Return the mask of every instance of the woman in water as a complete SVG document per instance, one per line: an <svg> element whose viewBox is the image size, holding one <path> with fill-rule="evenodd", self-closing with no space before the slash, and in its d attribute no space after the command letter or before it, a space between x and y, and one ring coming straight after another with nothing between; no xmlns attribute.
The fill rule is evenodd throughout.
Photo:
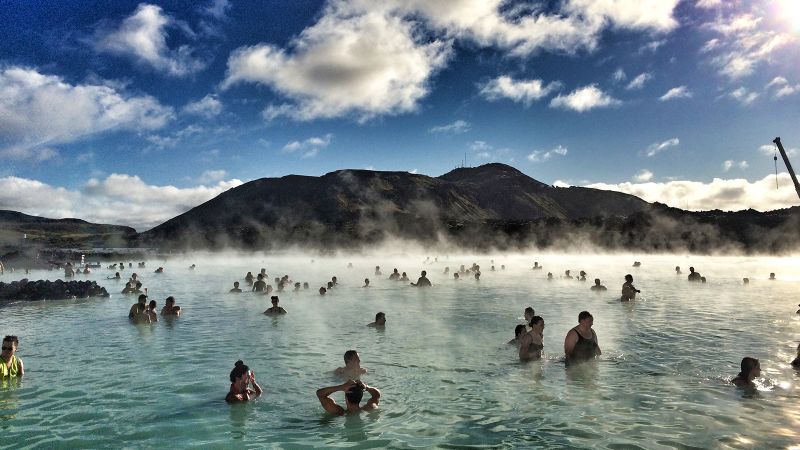
<svg viewBox="0 0 800 450"><path fill-rule="evenodd" d="M744 357L741 362L740 366L741 370L737 376L730 381L734 384L738 387L749 388L755 388L753 381L756 378L760 375L761 371L759 360L751 357Z"/></svg>
<svg viewBox="0 0 800 450"><path fill-rule="evenodd" d="M257 383L254 376L254 372L239 359L230 374L230 379L231 383L230 390L225 399L229 403L233 403L247 401L262 394L262 389Z"/></svg>
<svg viewBox="0 0 800 450"><path fill-rule="evenodd" d="M524 361L536 359L540 359L543 348L543 330L545 325L542 317L538 316L534 316L531 320L530 324L531 330L522 337L520 342L519 353L520 360Z"/></svg>

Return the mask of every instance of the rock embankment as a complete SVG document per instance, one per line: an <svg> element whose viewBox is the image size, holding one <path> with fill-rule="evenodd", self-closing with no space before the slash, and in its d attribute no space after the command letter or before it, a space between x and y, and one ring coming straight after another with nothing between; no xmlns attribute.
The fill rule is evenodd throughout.
<svg viewBox="0 0 800 450"><path fill-rule="evenodd" d="M70 281L66 282L61 280L52 281L46 280L30 281L26 279L9 283L4 283L0 282L0 300L57 300L77 298L98 297L108 297L109 295L105 288L99 285L94 281Z"/></svg>

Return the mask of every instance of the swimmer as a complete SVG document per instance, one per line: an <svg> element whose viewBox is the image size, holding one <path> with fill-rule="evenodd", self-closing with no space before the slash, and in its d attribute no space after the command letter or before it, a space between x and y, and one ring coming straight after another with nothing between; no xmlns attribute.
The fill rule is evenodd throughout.
<svg viewBox="0 0 800 450"><path fill-rule="evenodd" d="M633 264L633 267L639 267L641 266L641 262L637 261L636 260Z"/></svg>
<svg viewBox="0 0 800 450"><path fill-rule="evenodd" d="M449 265L448 267L445 267L443 274L446 275L448 275L450 271Z"/></svg>
<svg viewBox="0 0 800 450"><path fill-rule="evenodd" d="M319 290L319 295L323 296L327 294L326 293L327 291L325 287L320 287Z"/></svg>
<svg viewBox="0 0 800 450"><path fill-rule="evenodd" d="M2 341L2 351L0 354L0 378L20 377L24 375L24 365L22 360L15 355L19 344L17 336L11 335L6 335Z"/></svg>
<svg viewBox="0 0 800 450"><path fill-rule="evenodd" d="M381 276L382 274L380 268L380 266L375 266L375 275L377 276Z"/></svg>
<svg viewBox="0 0 800 450"><path fill-rule="evenodd" d="M148 305L146 312L149 317L151 324L152 322L156 322L158 321L158 317L156 311L157 303L155 300L151 300Z"/></svg>
<svg viewBox="0 0 800 450"><path fill-rule="evenodd" d="M146 294L141 294L138 298L137 303L133 305L132 306L129 311L129 318L131 319L135 318L137 313L138 313L138 307L139 305L146 306L147 296Z"/></svg>
<svg viewBox="0 0 800 450"><path fill-rule="evenodd" d="M349 350L345 352L344 357L345 367L340 367L334 370L334 374L350 378L357 379L362 375L368 373L367 369L360 366L360 356L356 350Z"/></svg>
<svg viewBox="0 0 800 450"><path fill-rule="evenodd" d="M132 306L129 312L129 319L137 323L150 323L150 316L147 312L147 294L141 294L138 298L138 302Z"/></svg>
<svg viewBox="0 0 800 450"><path fill-rule="evenodd" d="M795 359L791 362L791 364L794 369L800 369L800 344L798 344L796 351L796 355Z"/></svg>
<svg viewBox="0 0 800 450"><path fill-rule="evenodd" d="M405 282L410 281L406 273L407 272L403 272L401 278L398 280Z"/></svg>
<svg viewBox="0 0 800 450"><path fill-rule="evenodd" d="M126 282L126 286L125 287L121 292L123 294L129 294L134 293L134 289L131 282Z"/></svg>
<svg viewBox="0 0 800 450"><path fill-rule="evenodd" d="M197 265L193 264L187 269L192 270L193 270L197 267L195 266Z"/></svg>
<svg viewBox="0 0 800 450"><path fill-rule="evenodd" d="M744 279L743 277L743 284L745 285L749 284L749 278L745 277Z"/></svg>
<svg viewBox="0 0 800 450"><path fill-rule="evenodd" d="M134 286L133 294L134 293L141 293L142 291L141 292L142 283L139 281L137 281Z"/></svg>
<svg viewBox="0 0 800 450"><path fill-rule="evenodd" d="M796 312L796 314L800 314L800 310L799 308ZM800 307L800 304L798 304L798 307Z"/></svg>
<svg viewBox="0 0 800 450"><path fill-rule="evenodd" d="M157 268L154 272L154 273L159 274L164 273L164 268L162 267Z"/></svg>
<svg viewBox="0 0 800 450"><path fill-rule="evenodd" d="M75 272L72 267L71 263L68 262L65 267L64 270L64 277L67 278L74 277L75 273Z"/></svg>
<svg viewBox="0 0 800 450"><path fill-rule="evenodd" d="M331 282L333 286L337 286L338 285L338 281L336 276L332 276ZM288 280L288 276L285 276L287 280Z"/></svg>
<svg viewBox="0 0 800 450"><path fill-rule="evenodd" d="M365 278L364 281L364 286L361 287L365 288L369 288L370 286L370 280L367 278Z"/></svg>
<svg viewBox="0 0 800 450"><path fill-rule="evenodd" d="M572 279L573 278L570 274L570 270L565 270L565 273L564 278L568 279Z"/></svg>
<svg viewBox="0 0 800 450"><path fill-rule="evenodd" d="M676 275L681 275L681 270L679 266L676 266L675 269Z"/></svg>
<svg viewBox="0 0 800 450"><path fill-rule="evenodd" d="M534 263L534 267L533 265L532 270L541 270L543 267L538 264L539 263L535 261Z"/></svg>
<svg viewBox="0 0 800 450"><path fill-rule="evenodd" d="M519 354L520 360L524 361L536 359L540 359L543 348L543 332L545 324L543 318L539 316L535 316L531 319L530 324L531 330L524 335L522 337L520 341Z"/></svg>
<svg viewBox="0 0 800 450"><path fill-rule="evenodd" d="M524 313L524 317L526 324L530 323L535 314L534 308L530 306L525 308Z"/></svg>
<svg viewBox="0 0 800 450"><path fill-rule="evenodd" d="M271 296L272 307L271 307L264 311L264 314L269 315L278 315L287 314L286 310L278 305L279 301L279 296Z"/></svg>
<svg viewBox="0 0 800 450"><path fill-rule="evenodd" d="M744 357L740 364L741 371L730 381L738 387L749 388L755 388L753 381L756 378L760 375L761 371L759 360L751 357Z"/></svg>
<svg viewBox="0 0 800 450"><path fill-rule="evenodd" d="M255 292L262 292L266 290L266 283L263 279L263 275L259 274L258 273L257 280L253 285L252 291Z"/></svg>
<svg viewBox="0 0 800 450"><path fill-rule="evenodd" d="M303 289L305 290L309 289L309 284L308 282L304 282L303 285Z"/></svg>
<svg viewBox="0 0 800 450"><path fill-rule="evenodd" d="M776 280L775 275L775 273L770 273L769 276L769 280L773 281Z"/></svg>
<svg viewBox="0 0 800 450"><path fill-rule="evenodd" d="M294 285L294 292L298 292L302 289L300 288L302 287L300 282L295 282Z"/></svg>
<svg viewBox="0 0 800 450"><path fill-rule="evenodd" d="M229 290L229 293L241 293L242 291L243 290L239 288L240 283L237 281L235 282L234 283L233 288Z"/></svg>
<svg viewBox="0 0 800 450"><path fill-rule="evenodd" d="M388 278L390 280L395 281L399 280L400 276L400 274L397 268L395 268L394 267L393 272Z"/></svg>
<svg viewBox="0 0 800 450"><path fill-rule="evenodd" d="M245 281L250 285L252 285L254 281L254 277L251 272L247 272L246 276L245 277Z"/></svg>
<svg viewBox="0 0 800 450"><path fill-rule="evenodd" d="M490 271L495 271L495 266L492 265L490 268Z"/></svg>
<svg viewBox="0 0 800 450"><path fill-rule="evenodd" d="M553 279L553 274L550 272L548 272L547 277L548 281L552 281Z"/></svg>
<svg viewBox="0 0 800 450"><path fill-rule="evenodd" d="M363 411L371 411L378 408L381 393L378 389L367 385L360 381L349 380L341 385L332 386L319 389L316 392L317 397L325 410L329 413L338 415L353 414ZM328 396L338 391L345 391L345 399L346 403L344 408L338 404ZM365 391L369 392L371 397L363 408L359 405Z"/></svg>
<svg viewBox="0 0 800 450"><path fill-rule="evenodd" d="M367 325L369 327L380 328L384 328L386 323L386 320L385 313L381 312L378 312L375 317L375 321Z"/></svg>
<svg viewBox="0 0 800 450"><path fill-rule="evenodd" d="M421 275L416 283L411 283L411 286L420 287L432 287L431 283L426 276L427 272L423 270L421 273Z"/></svg>
<svg viewBox="0 0 800 450"><path fill-rule="evenodd" d="M247 401L262 394L262 388L256 383L254 372L250 370L248 366L244 365L243 361L240 360L235 363L235 367L230 373L230 378L231 384L229 392L226 396L225 400L229 403L234 403Z"/></svg>
<svg viewBox="0 0 800 450"><path fill-rule="evenodd" d="M501 270L505 270L506 266L505 268L505 265L501 265Z"/></svg>
<svg viewBox="0 0 800 450"><path fill-rule="evenodd" d="M332 290L334 286L333 282L330 282L330 280L327 284L327 289L328 291Z"/></svg>
<svg viewBox="0 0 800 450"><path fill-rule="evenodd" d="M636 294L641 292L633 286L633 278L631 274L627 274L625 277L625 282L622 286L622 295L619 301L628 301L635 300Z"/></svg>
<svg viewBox="0 0 800 450"><path fill-rule="evenodd" d="M580 276L579 281L586 281L586 272L582 270L581 269L580 274L579 272Z"/></svg>
<svg viewBox="0 0 800 450"><path fill-rule="evenodd" d="M515 327L515 338L507 342L508 345L515 345L519 346L521 337L526 333L526 326L521 324L520 324Z"/></svg>
<svg viewBox="0 0 800 450"><path fill-rule="evenodd" d="M88 264L84 266L83 274L87 274L91 273L91 271ZM26 268L26 272L27 274L27 270Z"/></svg>
<svg viewBox="0 0 800 450"><path fill-rule="evenodd" d="M459 274L458 272L454 272L453 277L454 275L454 280L458 281L459 279Z"/></svg>
<svg viewBox="0 0 800 450"><path fill-rule="evenodd" d="M265 268L261 268L260 273L261 274L262 274L264 278L268 278L268 273L267 275L266 270Z"/></svg>
<svg viewBox="0 0 800 450"><path fill-rule="evenodd" d="M121 279L120 273L118 272L116 272L114 277L107 277L107 279L113 279L117 280Z"/></svg>
<svg viewBox="0 0 800 450"><path fill-rule="evenodd" d="M700 280L702 284L703 283L707 283L705 282L707 281L705 276L701 276Z"/></svg>
<svg viewBox="0 0 800 450"><path fill-rule="evenodd" d="M175 298L172 296L170 296L165 299L165 306L162 308L161 313L162 316L180 316L182 311L180 306L175 305Z"/></svg>
<svg viewBox="0 0 800 450"><path fill-rule="evenodd" d="M567 334L565 338L564 346L567 363L574 362L591 360L602 353L598 343L597 335L592 328L593 322L593 316L587 311L581 311L578 317L579 325L571 329Z"/></svg>
<svg viewBox="0 0 800 450"><path fill-rule="evenodd" d="M688 281L693 282L695 282L700 281L701 277L700 273L696 272L695 271L694 267L690 267L689 269L690 271L689 275L687 277Z"/></svg>
<svg viewBox="0 0 800 450"><path fill-rule="evenodd" d="M479 281L480 279L481 273L479 272L475 272L474 277L476 281Z"/></svg>
<svg viewBox="0 0 800 450"><path fill-rule="evenodd" d="M601 284L601 280L597 277L594 281L595 283L594 285L590 287L590 290L598 292L607 290L607 288Z"/></svg>

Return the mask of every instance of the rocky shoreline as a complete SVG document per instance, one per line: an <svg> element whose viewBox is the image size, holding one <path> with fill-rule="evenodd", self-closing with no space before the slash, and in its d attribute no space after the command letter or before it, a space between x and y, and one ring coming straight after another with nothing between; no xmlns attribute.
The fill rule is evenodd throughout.
<svg viewBox="0 0 800 450"><path fill-rule="evenodd" d="M54 281L47 280L29 281L27 278L22 280L5 283L0 282L0 301L19 301L58 300L95 297L109 297L108 293L104 287L100 286L94 281L64 281L59 279Z"/></svg>

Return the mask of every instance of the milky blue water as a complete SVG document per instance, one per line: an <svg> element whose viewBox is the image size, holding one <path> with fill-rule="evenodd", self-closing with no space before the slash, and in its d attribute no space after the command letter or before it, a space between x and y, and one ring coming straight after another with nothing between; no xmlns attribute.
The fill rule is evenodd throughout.
<svg viewBox="0 0 800 450"><path fill-rule="evenodd" d="M27 374L20 383L4 383L0 392L0 446L11 448L261 447L302 448L312 447L399 448L445 446L576 448L781 448L800 445L800 409L797 373L789 365L800 337L800 264L793 258L705 258L681 256L501 255L491 256L439 256L439 263L424 263L425 255L393 258L382 255L333 259L302 257L207 257L148 262L147 269L125 269L123 278L137 271L160 309L166 296L175 296L185 315L150 325L131 325L126 316L135 298L118 294L125 283L104 279L114 272L103 269L77 279L94 279L114 293L110 298L63 301L19 302L0 307L0 334L17 334ZM335 418L324 413L315 396L316 388L343 382L330 372L341 364L344 351L356 348L369 372L363 379L383 392L379 412ZM271 278L288 274L296 281L310 281L309 291L280 293L286 317L264 317L269 298L251 293L228 295L231 284L264 266ZM565 370L562 341L582 310L591 310L603 356L596 362ZM546 320L544 360L522 364L508 342L528 305ZM230 406L223 401L229 387L228 374L238 358L252 367L265 393L252 403ZM747 395L729 384L743 356L760 358L762 369L757 396ZM597 295L589 291L590 281L544 279L548 270L558 277L566 269L588 271L588 279L601 278L610 291ZM395 266L414 278L425 268L435 287L419 289L385 279ZM476 262L482 266L482 279L454 281L442 269ZM642 293L636 302L624 305L617 301L625 273L631 273ZM673 271L693 264L709 281L692 285ZM335 274L342 284L323 299L316 290ZM386 312L388 324L383 332L366 326L378 311ZM60 272L34 271L27 277L57 279ZM24 274L6 272L1 282L22 278ZM382 266L384 277L372 275L377 264ZM546 269L530 271L534 259ZM375 287L360 288L367 276ZM778 281L766 281L769 272L776 272ZM631 268L634 259L643 262L640 268ZM162 264L165 274L151 273ZM342 393L332 397L342 405Z"/></svg>

